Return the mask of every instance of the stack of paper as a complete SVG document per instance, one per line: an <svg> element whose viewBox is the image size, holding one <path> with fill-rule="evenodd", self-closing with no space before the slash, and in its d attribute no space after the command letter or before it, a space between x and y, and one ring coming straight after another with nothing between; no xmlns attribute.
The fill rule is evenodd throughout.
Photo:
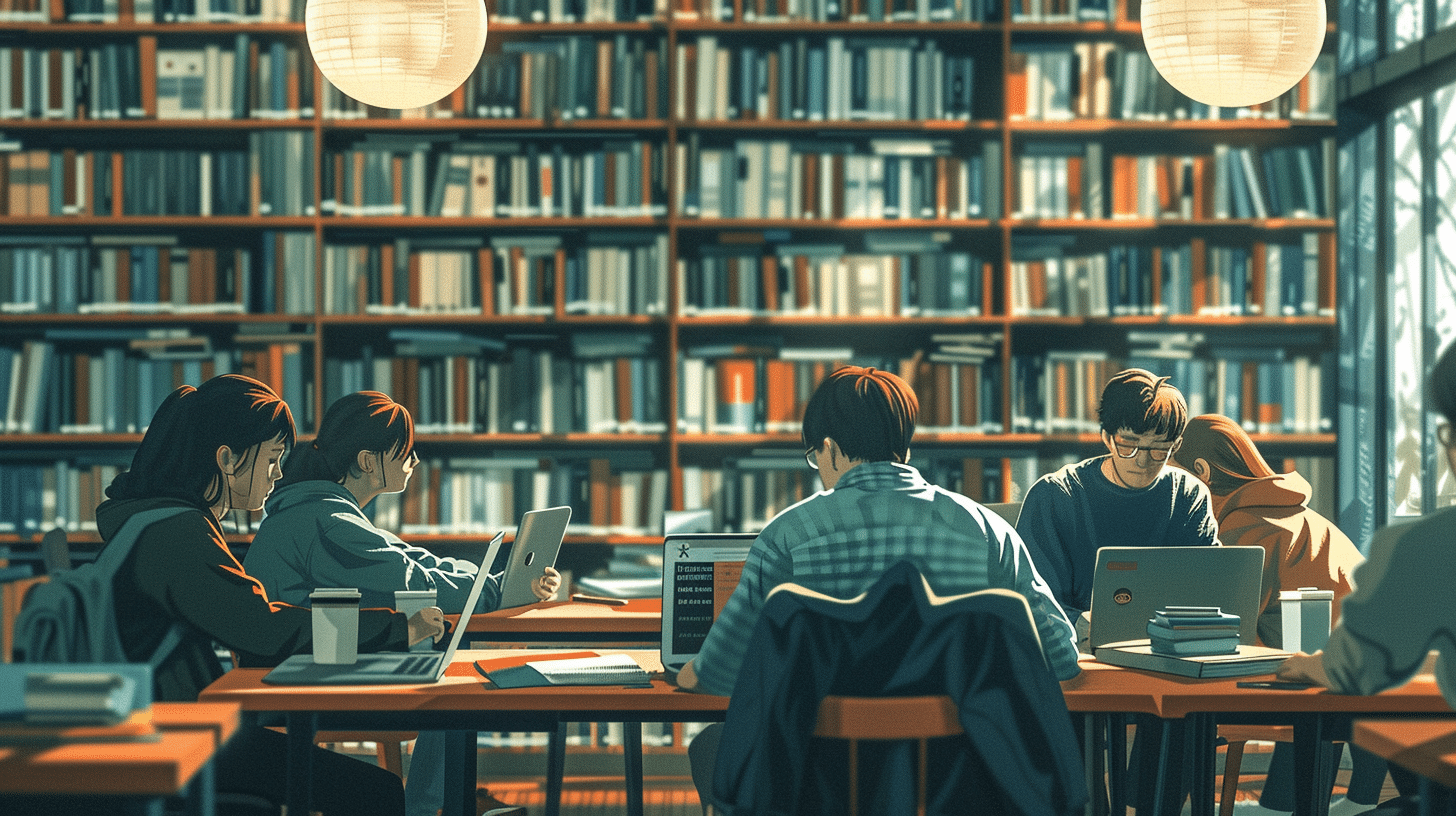
<svg viewBox="0 0 1456 816"><path fill-rule="evenodd" d="M530 661L523 665L487 671L487 677L500 688L513 688L556 685L627 685L644 684L649 681L648 673L629 656L622 653L599 656L565 659Z"/></svg>

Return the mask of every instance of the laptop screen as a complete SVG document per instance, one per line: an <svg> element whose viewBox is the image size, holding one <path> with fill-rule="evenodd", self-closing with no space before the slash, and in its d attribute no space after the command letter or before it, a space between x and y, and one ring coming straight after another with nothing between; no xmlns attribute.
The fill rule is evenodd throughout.
<svg viewBox="0 0 1456 816"><path fill-rule="evenodd" d="M674 534L664 537L661 658L664 666L675 670L696 656L712 624L737 586L750 546L757 535L750 533L718 533L714 534Z"/></svg>

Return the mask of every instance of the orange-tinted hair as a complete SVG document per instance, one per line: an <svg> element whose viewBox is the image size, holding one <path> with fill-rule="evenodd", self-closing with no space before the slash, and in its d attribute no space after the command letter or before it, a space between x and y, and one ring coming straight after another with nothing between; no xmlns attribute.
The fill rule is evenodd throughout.
<svg viewBox="0 0 1456 816"><path fill-rule="evenodd" d="M1243 428L1233 420L1220 414L1205 414L1190 419L1183 433L1182 443L1173 456L1178 465L1190 470L1195 459L1202 458L1210 465L1209 488L1214 495L1225 496L1250 481L1275 474Z"/></svg>
<svg viewBox="0 0 1456 816"><path fill-rule="evenodd" d="M826 437L835 439L846 456L858 461L906 461L918 411L918 400L909 385L896 375L878 369L855 366L844 366L834 371L817 387L806 406L803 421L803 441L807 447L817 449Z"/></svg>

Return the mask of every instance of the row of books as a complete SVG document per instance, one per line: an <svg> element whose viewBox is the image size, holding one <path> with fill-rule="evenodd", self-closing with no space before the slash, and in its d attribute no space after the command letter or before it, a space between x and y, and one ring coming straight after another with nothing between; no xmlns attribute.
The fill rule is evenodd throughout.
<svg viewBox="0 0 1456 816"><path fill-rule="evenodd" d="M1141 356L1136 350L1119 359L1104 351L1052 351L1042 354L1015 354L1012 359L1011 423L1013 432L1056 433L1096 433L1099 429L1097 405L1103 387L1111 374L1126 367L1141 367L1172 378L1189 403L1190 414L1219 413L1239 421L1251 433L1284 434L1329 433L1334 426L1333 359L1329 353L1307 353L1282 349L1220 346L1207 348L1206 356L1171 359L1164 356Z"/></svg>
<svg viewBox="0 0 1456 816"><path fill-rule="evenodd" d="M564 247L560 236L495 236L487 246L482 238L434 239L397 239L393 242L327 243L324 249L324 312L334 314L416 314L553 315L557 313L590 315L665 314L667 298L667 235L661 233L627 231L592 233L583 242Z"/></svg>
<svg viewBox="0 0 1456 816"><path fill-rule="evenodd" d="M1332 144L1328 139L1312 144L1282 145L1263 148L1217 144L1207 153L1188 155L1114 152L1101 142L1029 142L1014 159L1013 213L1018 218L1082 219L1127 218L1170 220L1207 219L1328 218L1333 211L1330 179Z"/></svg>
<svg viewBox="0 0 1456 816"><path fill-rule="evenodd" d="M64 19L71 22L100 23L184 23L191 22L236 23L262 22L267 23L302 22L305 3L301 0L206 0L202 3L192 0L63 0ZM26 20L47 21L49 16L44 9L38 9L35 16ZM32 0L13 0L18 7Z"/></svg>
<svg viewBox="0 0 1456 816"><path fill-rule="evenodd" d="M613 217L666 215L665 149L654 142L609 140L576 136L547 143L534 140L453 142L437 150L435 141L386 135L369 136L350 149L326 154L322 173L322 212L342 216L427 216L485 218L532 217Z"/></svg>
<svg viewBox="0 0 1456 816"><path fill-rule="evenodd" d="M1001 7L997 0L674 0L671 9L674 19L773 24L794 21L823 22L984 22L1000 19Z"/></svg>
<svg viewBox="0 0 1456 816"><path fill-rule="evenodd" d="M0 201L11 216L264 215L314 215L313 175L296 170L313 159L313 133L306 131L265 131L248 133L248 150L149 150L96 151L67 148L23 150L18 142L10 142L0 172Z"/></svg>
<svg viewBox="0 0 1456 816"><path fill-rule="evenodd" d="M59 527L71 532L96 531L95 508L105 499L104 491L118 473L130 467L130 453L97 460L105 454L90 454L85 458L69 460L63 459L43 463L7 461L0 462L0 533L28 535Z"/></svg>
<svg viewBox="0 0 1456 816"><path fill-rule="evenodd" d="M675 54L677 85L673 100L676 119L709 121L734 119L834 121L857 120L969 120L974 118L974 60L970 55L944 54L937 39L832 37L818 39L795 37L767 47L756 43L730 44L716 35L702 34L686 42L678 41Z"/></svg>
<svg viewBox="0 0 1456 816"><path fill-rule="evenodd" d="M527 41L506 41L500 51L485 55L463 87L464 110L482 118L517 118L570 121L581 119L664 119L667 109L666 41L659 35L647 37L618 34L610 36L566 36Z"/></svg>
<svg viewBox="0 0 1456 816"><path fill-rule="evenodd" d="M491 8L491 21L499 23L582 22L634 22L664 19L669 7L666 0L502 0Z"/></svg>
<svg viewBox="0 0 1456 816"><path fill-rule="evenodd" d="M405 535L454 534L489 534L514 527L523 513L546 506L568 505L574 508L567 535L661 535L663 510L668 506L668 473L646 457L604 452L571 452L537 456L459 457L425 457L415 467L411 487L403 493L379 496L372 507L374 523Z"/></svg>
<svg viewBox="0 0 1456 816"><path fill-rule="evenodd" d="M591 332L551 344L504 341L460 333L392 328L389 335L394 344L390 355L377 355L366 345L357 358L326 358L324 389L327 401L358 390L381 390L410 409L421 433L649 434L666 432L664 387L666 379L661 360L647 355L652 340L644 334L604 337Z"/></svg>
<svg viewBox="0 0 1456 816"><path fill-rule="evenodd" d="M814 316L875 315L913 317L975 316L990 312L985 303L990 265L976 253L948 248L920 236L904 235L885 240L870 238L866 244L883 252L849 253L843 244L716 245L700 247L696 256L678 260L679 313L688 316L735 315L797 315Z"/></svg>
<svg viewBox="0 0 1456 816"><path fill-rule="evenodd" d="M1019 43L1012 47L1006 80L1007 115L1014 120L1120 119L1125 120L1210 120L1246 118L1334 120L1335 55L1319 55L1310 71L1288 91L1268 102L1237 108L1221 108L1192 100L1172 87L1156 70L1146 52L1109 41L1085 41L1073 43Z"/></svg>
<svg viewBox="0 0 1456 816"><path fill-rule="evenodd" d="M0 394L0 412L6 433L143 433L160 403L172 390L183 384L196 384L218 374L240 372L269 383L293 408L295 419L307 427L314 415L311 355L300 343L269 343L251 338L241 330L230 347L216 349L207 337L175 336L172 331L113 329L47 329L44 340L25 341L20 347L0 346L0 383L7 385ZM74 340L85 343L84 351L72 348ZM113 344L97 349L94 344L105 341Z"/></svg>
<svg viewBox="0 0 1456 816"><path fill-rule="evenodd" d="M1173 245L1117 245L1098 251L1071 251L1048 241L1019 243L1014 249L1010 272L1010 315L1023 316L1224 315L1325 316L1333 315L1333 234L1308 232L1240 245L1217 245L1200 238Z"/></svg>
<svg viewBox="0 0 1456 816"><path fill-rule="evenodd" d="M940 219L997 218L1000 214L1000 143L987 141L966 152L954 152L949 140L904 138L872 138L866 144L821 140L738 140L726 147L703 145L691 133L687 142L679 142L675 183L684 216L706 218L793 219Z"/></svg>

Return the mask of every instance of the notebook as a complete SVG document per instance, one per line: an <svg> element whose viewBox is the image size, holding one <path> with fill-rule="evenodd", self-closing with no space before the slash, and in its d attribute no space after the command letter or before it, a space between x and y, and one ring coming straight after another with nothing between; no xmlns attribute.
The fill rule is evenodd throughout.
<svg viewBox="0 0 1456 816"><path fill-rule="evenodd" d="M752 533L728 533L694 534L684 533L665 535L663 560L661 645L660 650L662 664L668 671L676 672L697 654L712 624L737 586L750 547L757 535Z"/></svg>
<svg viewBox="0 0 1456 816"><path fill-rule="evenodd" d="M1110 643L1148 638L1147 625L1157 609L1167 606L1215 606L1240 617L1239 643L1254 645L1265 550L1261 547L1188 546L1184 547L1102 547L1098 551L1091 598L1089 644L1092 650Z"/></svg>
<svg viewBox="0 0 1456 816"><path fill-rule="evenodd" d="M539 578L546 567L554 567L571 515L571 507L562 506L526 512L520 520L507 564L501 579L501 600L498 608L503 609L534 603L539 600L532 590L532 586Z"/></svg>
<svg viewBox="0 0 1456 816"><path fill-rule="evenodd" d="M599 656L529 661L522 665L487 671L486 676L500 688L537 687L551 685L635 685L649 683L648 673L628 655L619 653Z"/></svg>
<svg viewBox="0 0 1456 816"><path fill-rule="evenodd" d="M474 582L448 646L444 652L385 652L360 654L357 662L349 665L314 664L312 654L298 654L289 657L266 675L262 681L269 684L292 685L416 684L436 682L443 676L464 637L470 619L489 576L489 569L497 555L504 536L503 532L496 534L487 546Z"/></svg>

